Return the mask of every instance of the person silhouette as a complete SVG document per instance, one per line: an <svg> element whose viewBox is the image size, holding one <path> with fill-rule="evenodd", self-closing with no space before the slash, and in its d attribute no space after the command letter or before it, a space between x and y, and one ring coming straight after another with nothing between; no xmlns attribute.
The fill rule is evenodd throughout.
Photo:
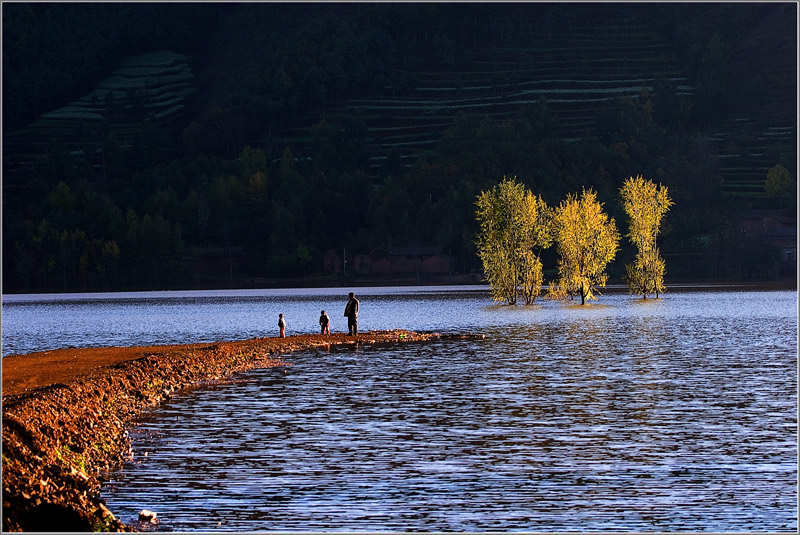
<svg viewBox="0 0 800 535"><path fill-rule="evenodd" d="M325 335L326 334L330 335L330 327L329 329L330 318L323 309L320 316L319 322L321 329L321 334Z"/></svg>
<svg viewBox="0 0 800 535"><path fill-rule="evenodd" d="M358 334L358 328L357 319L359 307L359 300L355 296L353 292L350 292L348 296L349 298L344 311L344 316L348 318L348 335L355 336Z"/></svg>
<svg viewBox="0 0 800 535"><path fill-rule="evenodd" d="M279 337L281 338L285 338L285 334L286 322L284 318L284 316L281 312L279 315L278 325L279 329Z"/></svg>

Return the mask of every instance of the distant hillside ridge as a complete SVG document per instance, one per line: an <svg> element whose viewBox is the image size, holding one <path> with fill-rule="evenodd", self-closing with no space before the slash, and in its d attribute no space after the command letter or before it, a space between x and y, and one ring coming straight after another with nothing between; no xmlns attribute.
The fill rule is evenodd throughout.
<svg viewBox="0 0 800 535"><path fill-rule="evenodd" d="M182 125L187 101L199 92L187 56L163 50L124 58L110 76L101 80L93 91L70 104L49 112L23 130L15 131L4 136L3 164L5 173L12 177L32 167L36 156L45 152L54 140L69 147L74 155L82 156L98 165L94 160L102 161L102 153L112 135L119 144L129 144L158 128L171 130L177 125Z"/></svg>
<svg viewBox="0 0 800 535"><path fill-rule="evenodd" d="M769 5L759 5L759 16L729 49L728 79L739 82L741 94L729 96L736 101L729 115L710 134L709 138L718 152L720 160L720 170L726 195L748 198L761 198L766 194L764 185L768 170L779 163L790 169L795 169L797 154L797 6L794 2ZM714 26L716 14L710 11L700 18L704 25Z"/></svg>
<svg viewBox="0 0 800 535"><path fill-rule="evenodd" d="M702 98L730 106L708 129L713 139L742 133L742 119L753 126L751 139L779 131L778 143L791 142L796 115L796 6L782 3L756 6L741 12L714 4L649 7L637 4L588 5L577 8L540 4L511 5L502 10L483 5L432 4L424 7L321 4L276 5L242 4L218 9L215 30L205 37L205 50L177 49L169 64L158 65L160 51L137 56L143 64L120 69L102 80L86 96L45 114L24 129L4 133L4 170L12 174L53 139L79 151L79 144L95 144L104 131L128 142L140 129L132 124L146 118L169 131L164 141L180 151L221 153L232 158L247 144L263 147L277 159L286 146L303 158L311 141L311 127L323 120L362 122L372 172L377 173L391 152L409 166L432 148L458 113L476 114L499 122L518 115L522 107L546 100L557 120L559 138L572 141L597 134L597 112L604 105L620 97L636 97L643 89L652 93L659 81L676 97L695 101L691 113L704 129ZM703 77L702 65L713 66L715 52L721 54L718 84L721 98L716 98ZM716 52L711 47L712 36L723 27L732 28ZM754 151L736 153L727 147L726 154L743 158ZM197 21L214 19L207 13Z"/></svg>
<svg viewBox="0 0 800 535"><path fill-rule="evenodd" d="M436 147L437 142L459 113L475 114L499 122L518 116L523 108L546 100L557 121L559 138L570 142L598 134L598 112L621 97L637 98L642 92L669 91L668 97L690 103L674 111L673 123L692 130L705 130L710 143L720 151L725 192L762 195L766 170L777 163L791 161L796 156L796 7L789 4L754 6L750 16L729 14L722 5L678 6L674 21L657 24L642 6L616 6L605 9L543 12L532 10L530 18L482 21L466 16L453 22L450 35L439 33L434 21L425 41L414 33L409 41L396 41L382 71L365 91L369 96L325 100L321 105L310 102L277 128L267 127L266 136L251 137L252 145L275 149L290 147L297 158L308 156L313 126L320 121L347 123L354 121L363 129L372 176L377 178L388 159L398 158L407 169ZM721 34L731 42L717 40L723 14L731 19L729 34ZM481 24L495 28L501 36L490 40L480 29ZM476 39L465 38L474 23ZM701 41L683 44L690 34Z"/></svg>
<svg viewBox="0 0 800 535"><path fill-rule="evenodd" d="M640 174L667 187L675 204L666 218L660 243L671 277L696 280L794 277L794 249L739 232L731 222L750 209L770 209L796 214L797 138L797 3L326 3L49 3L3 3L3 291L45 291L257 285L262 281L339 277L324 266L331 250L349 259L379 259L404 248L436 248L451 280L481 281L481 264L475 249L475 198L505 177L515 177L554 207L569 195L591 187L622 230L626 217L617 199L623 180ZM624 240L608 276L621 281L634 247ZM542 261L553 271L558 254L551 249ZM352 262L340 277L357 275Z"/></svg>
<svg viewBox="0 0 800 535"><path fill-rule="evenodd" d="M597 135L596 114L603 105L621 97L636 97L644 90L652 92L659 79L671 84L676 95L690 97L693 90L669 43L646 25L631 18L616 20L573 20L568 28L540 31L534 26L501 43L476 49L467 57L447 59L447 50L441 51L443 61L422 63L415 69L399 66L392 68L378 94L369 98L356 98L328 105L323 116L335 120L354 116L365 124L372 168L378 170L391 151L399 151L406 167L412 167L418 156L433 148L459 113L475 114L497 122L507 120L519 114L523 108L545 100L558 120L558 137L569 141ZM302 155L311 138L310 127L319 117L319 112L310 110L295 117L294 126L284 130L284 136L276 138L272 143L289 145L295 155Z"/></svg>

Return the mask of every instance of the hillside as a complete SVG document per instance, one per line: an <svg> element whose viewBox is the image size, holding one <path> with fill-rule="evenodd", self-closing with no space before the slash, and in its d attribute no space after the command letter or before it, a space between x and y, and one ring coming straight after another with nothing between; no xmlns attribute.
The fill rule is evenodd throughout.
<svg viewBox="0 0 800 535"><path fill-rule="evenodd" d="M721 165L720 170L727 194L744 197L761 197L764 193L764 179L768 170L778 162L791 169L797 155L797 42L795 5L783 4L764 11L757 24L751 26L729 50L729 79L746 81L739 95L735 95L736 104L731 113L711 134L719 154ZM707 24L712 24L714 15L709 12Z"/></svg>
<svg viewBox="0 0 800 535"><path fill-rule="evenodd" d="M516 175L553 203L580 186L592 186L614 211L616 189L626 176L642 173L669 186L677 202L663 247L675 259L672 272L683 277L773 276L785 268L771 259L745 265L716 236L725 236L726 220L743 209L782 207L785 199L768 197L764 187L767 171L780 163L796 178L796 6L792 4L503 4L240 4L157 4L139 9L131 5L3 5L4 45L3 232L4 290L235 284L270 277L323 275L323 256L333 248L380 256L400 247L428 246L448 254L451 276L475 271L473 196L507 174ZM65 74L59 84L32 83L54 65Z"/></svg>
<svg viewBox="0 0 800 535"><path fill-rule="evenodd" d="M102 79L91 93L67 105L46 113L26 128L7 133L4 137L4 173L11 177L31 172L36 157L46 151L53 139L70 147L92 162L92 166L102 168L103 152L109 136L113 136L119 143L131 144L144 135L152 135L161 130L169 131L183 126L185 118L184 110L189 99L199 93L186 56L167 51L157 51L151 53L123 58L109 77ZM163 149L176 147L163 138Z"/></svg>
<svg viewBox="0 0 800 535"><path fill-rule="evenodd" d="M622 97L636 97L645 89L652 92L659 80L672 85L677 96L691 95L692 88L677 61L671 46L644 23L629 16L608 13L604 18L575 17L564 27L555 25L552 29L538 22L516 28L502 40L457 56L454 43L442 38L433 58L406 66L397 58L377 96L347 100L327 106L325 116L333 118L356 117L365 125L371 167L376 174L392 151L398 152L406 167L413 167L417 157L431 151L459 113L475 114L494 122L508 121L518 115L521 108L546 100L558 122L557 136L567 142L597 135L596 114L601 105ZM302 114L276 143L294 145L293 153L302 153L304 140L310 141L309 126L319 114L315 112Z"/></svg>

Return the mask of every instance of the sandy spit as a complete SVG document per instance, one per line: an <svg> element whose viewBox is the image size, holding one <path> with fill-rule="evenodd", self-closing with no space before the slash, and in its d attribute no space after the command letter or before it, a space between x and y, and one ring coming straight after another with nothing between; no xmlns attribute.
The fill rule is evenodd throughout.
<svg viewBox="0 0 800 535"><path fill-rule="evenodd" d="M327 336L309 335L204 344L120 348L67 349L24 355L10 355L2 359L2 455L3 531L134 531L133 527L125 525L109 510L100 494L102 471L118 465L131 455L131 447L127 430L133 417L141 410L169 398L177 390L191 385L221 379L234 373L256 368L289 365L281 356L292 351L329 346L349 346L433 341L446 338L436 333L418 333L402 330L366 332L355 337L337 334ZM462 335L454 338L475 339L483 335Z"/></svg>

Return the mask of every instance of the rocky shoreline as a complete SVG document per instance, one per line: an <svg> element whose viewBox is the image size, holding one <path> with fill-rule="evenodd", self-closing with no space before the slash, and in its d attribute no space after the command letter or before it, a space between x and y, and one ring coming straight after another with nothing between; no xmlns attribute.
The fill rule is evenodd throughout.
<svg viewBox="0 0 800 535"><path fill-rule="evenodd" d="M188 386L219 379L248 369L288 365L280 356L291 351L332 346L349 346L432 341L447 338L475 339L483 335L444 336L437 333L418 333L402 330L367 332L354 337L337 334L328 336L306 335L283 338L260 338L246 341L140 348L97 348L89 350L65 350L28 355L14 355L3 359L2 457L3 507L3 531L134 531L133 527L124 524L107 508L101 494L101 472L122 463L132 452L127 430L133 417L144 408L169 398L175 391ZM56 363L52 369L44 370L47 358Z"/></svg>

